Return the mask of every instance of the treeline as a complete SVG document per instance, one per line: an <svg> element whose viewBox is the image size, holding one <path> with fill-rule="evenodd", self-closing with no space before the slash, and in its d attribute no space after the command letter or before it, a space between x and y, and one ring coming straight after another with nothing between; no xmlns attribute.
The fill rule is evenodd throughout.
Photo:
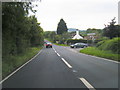
<svg viewBox="0 0 120 90"><path fill-rule="evenodd" d="M111 23L109 25L105 25L105 28L103 30L103 36L105 36L111 39L115 37L120 37L120 25L115 25L116 21L115 22L115 18L111 20L112 21L108 23Z"/></svg>
<svg viewBox="0 0 120 90"><path fill-rule="evenodd" d="M11 55L18 55L25 52L29 47L38 46L44 45L43 44L43 30L40 26L40 23L38 23L36 17L34 16L27 16L29 15L29 11L33 11L31 12L35 13L35 10L32 10L33 5L31 3L27 2L3 2L2 5L2 56L3 60L9 59L8 57Z"/></svg>

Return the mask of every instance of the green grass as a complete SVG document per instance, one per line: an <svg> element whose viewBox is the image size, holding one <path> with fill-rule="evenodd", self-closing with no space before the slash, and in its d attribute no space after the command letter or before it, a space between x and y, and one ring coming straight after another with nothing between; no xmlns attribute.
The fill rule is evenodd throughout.
<svg viewBox="0 0 120 90"><path fill-rule="evenodd" d="M112 39L100 41L101 42L97 43L96 47L101 50L107 50L105 51L110 50L115 53L119 53L120 55L120 47L119 49L120 42L120 38L117 37Z"/></svg>
<svg viewBox="0 0 120 90"><path fill-rule="evenodd" d="M41 47L33 47L28 49L27 49L25 53L24 51L24 54L14 56L10 56L6 57L7 59L2 61L2 77L4 78L16 69L26 62L30 59L40 51Z"/></svg>
<svg viewBox="0 0 120 90"><path fill-rule="evenodd" d="M100 50L98 48L94 47L88 47L79 51L82 53L85 53L86 54L100 57L114 60L119 61L120 61L120 54L117 54L110 51Z"/></svg>

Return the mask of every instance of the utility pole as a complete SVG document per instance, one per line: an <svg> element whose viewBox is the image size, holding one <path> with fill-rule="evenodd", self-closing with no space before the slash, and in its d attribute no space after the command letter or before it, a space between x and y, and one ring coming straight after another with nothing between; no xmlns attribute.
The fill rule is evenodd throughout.
<svg viewBox="0 0 120 90"><path fill-rule="evenodd" d="M120 25L120 0L118 3L118 25Z"/></svg>

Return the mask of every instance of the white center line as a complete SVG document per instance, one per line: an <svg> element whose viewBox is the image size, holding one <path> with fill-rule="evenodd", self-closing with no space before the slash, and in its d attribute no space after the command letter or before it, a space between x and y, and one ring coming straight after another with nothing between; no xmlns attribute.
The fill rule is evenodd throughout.
<svg viewBox="0 0 120 90"><path fill-rule="evenodd" d="M61 54L57 53L58 56L61 56L59 55Z"/></svg>
<svg viewBox="0 0 120 90"><path fill-rule="evenodd" d="M55 53L57 53L56 50Z"/></svg>
<svg viewBox="0 0 120 90"><path fill-rule="evenodd" d="M70 68L72 68L72 66L63 58L61 58L64 63Z"/></svg>
<svg viewBox="0 0 120 90"><path fill-rule="evenodd" d="M55 51L54 47L53 50Z"/></svg>
<svg viewBox="0 0 120 90"><path fill-rule="evenodd" d="M56 53L58 52L53 48L53 49L55 52Z"/></svg>
<svg viewBox="0 0 120 90"><path fill-rule="evenodd" d="M88 81L83 78L79 78L85 85L89 90L96 90Z"/></svg>

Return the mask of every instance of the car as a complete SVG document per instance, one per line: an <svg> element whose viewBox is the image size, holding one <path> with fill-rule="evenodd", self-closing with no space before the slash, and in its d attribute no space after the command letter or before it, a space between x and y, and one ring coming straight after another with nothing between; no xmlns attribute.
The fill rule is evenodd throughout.
<svg viewBox="0 0 120 90"><path fill-rule="evenodd" d="M52 43L48 42L45 43L46 48L52 48Z"/></svg>
<svg viewBox="0 0 120 90"><path fill-rule="evenodd" d="M76 43L69 46L72 48L83 48L88 47L88 44L82 43Z"/></svg>

